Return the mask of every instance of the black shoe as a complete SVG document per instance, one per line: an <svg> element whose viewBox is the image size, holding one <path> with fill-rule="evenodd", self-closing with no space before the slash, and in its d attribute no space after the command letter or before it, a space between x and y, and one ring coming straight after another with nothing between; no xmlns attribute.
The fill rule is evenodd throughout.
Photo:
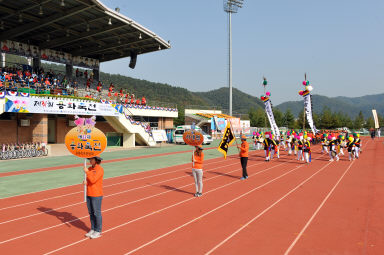
<svg viewBox="0 0 384 255"><path fill-rule="evenodd" d="M202 193L197 193L199 198L200 197L202 196Z"/></svg>
<svg viewBox="0 0 384 255"><path fill-rule="evenodd" d="M199 193L197 192L193 195L196 197L200 196L199 195Z"/></svg>

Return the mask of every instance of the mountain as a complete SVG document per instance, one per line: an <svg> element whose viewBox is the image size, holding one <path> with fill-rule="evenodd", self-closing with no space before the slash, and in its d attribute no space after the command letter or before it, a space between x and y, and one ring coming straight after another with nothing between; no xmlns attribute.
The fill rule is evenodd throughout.
<svg viewBox="0 0 384 255"><path fill-rule="evenodd" d="M375 108L380 115L384 115L384 92L383 94L360 96L362 97L329 97L318 95L312 95L312 99L313 111L316 113L320 113L324 107L328 107L332 112L341 112L352 117L356 117L361 110L365 116L372 116L372 109ZM284 112L288 109L291 109L292 112L296 117L302 109L303 111L303 101L290 101L278 105L275 107Z"/></svg>
<svg viewBox="0 0 384 255"><path fill-rule="evenodd" d="M239 90L233 87L232 93L233 101L232 99L233 105L233 113L247 114L250 108L254 108L256 109L260 107L264 107L264 103L258 98L254 97ZM217 108L227 111L229 107L229 87L223 87L218 89L206 92L195 92L194 94L198 96L208 103L210 105L214 105L219 107Z"/></svg>

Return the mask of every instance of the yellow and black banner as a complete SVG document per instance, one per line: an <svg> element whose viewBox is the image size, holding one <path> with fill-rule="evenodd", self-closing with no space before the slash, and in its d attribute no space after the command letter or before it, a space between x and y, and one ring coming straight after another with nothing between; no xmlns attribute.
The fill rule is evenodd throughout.
<svg viewBox="0 0 384 255"><path fill-rule="evenodd" d="M223 153L225 160L226 158L229 146L235 141L235 137L230 126L230 122L228 120L227 124L226 128L225 128L222 140L218 148L218 152L219 150L222 154Z"/></svg>

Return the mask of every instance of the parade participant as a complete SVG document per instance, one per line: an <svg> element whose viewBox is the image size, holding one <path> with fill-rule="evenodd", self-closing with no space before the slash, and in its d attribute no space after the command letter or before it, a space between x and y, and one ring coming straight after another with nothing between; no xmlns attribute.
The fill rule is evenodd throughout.
<svg viewBox="0 0 384 255"><path fill-rule="evenodd" d="M355 155L357 159L359 159L359 155L361 151L361 148L362 144L360 138L359 139L360 135L355 133L354 134L354 143L356 147L355 148Z"/></svg>
<svg viewBox="0 0 384 255"><path fill-rule="evenodd" d="M303 138L303 136L300 136L297 142L298 153L297 154L297 158L298 162L299 160L304 161L303 150L304 143Z"/></svg>
<svg viewBox="0 0 384 255"><path fill-rule="evenodd" d="M263 141L264 148L266 160L264 161L270 161L270 152L269 147L270 149L270 144L272 143L270 137L269 139L269 134L265 134L265 137Z"/></svg>
<svg viewBox="0 0 384 255"><path fill-rule="evenodd" d="M339 147L339 158L341 155L345 155L344 154L343 148L344 148L346 144L345 143L345 137L343 135L339 135L338 141Z"/></svg>
<svg viewBox="0 0 384 255"><path fill-rule="evenodd" d="M328 161L334 161L334 158L336 158L336 161L339 161L339 158L336 151L336 137L329 136L328 138L329 142L329 150L330 160Z"/></svg>
<svg viewBox="0 0 384 255"><path fill-rule="evenodd" d="M310 147L311 147L310 141L311 143L311 138L309 137L307 137L306 141L305 141L303 146L304 156L306 163L310 163L311 161L311 151Z"/></svg>
<svg viewBox="0 0 384 255"><path fill-rule="evenodd" d="M199 146L195 146L195 150L193 155L192 158L192 173L194 178L196 190L196 192L193 196L198 197L202 196L203 182L203 163L204 157L203 148L200 144Z"/></svg>
<svg viewBox="0 0 384 255"><path fill-rule="evenodd" d="M287 137L287 142L286 140L287 145L288 155L291 155L292 153L292 143L293 135L291 135Z"/></svg>
<svg viewBox="0 0 384 255"><path fill-rule="evenodd" d="M88 211L90 216L91 225L91 229L85 236L93 239L101 237L102 226L102 222L101 207L103 196L103 180L104 170L100 165L103 158L97 157L93 157L89 159L91 166L87 169L86 167L82 168L86 175L86 179L83 183L87 185L87 199L86 197Z"/></svg>
<svg viewBox="0 0 384 255"><path fill-rule="evenodd" d="M260 150L262 146L264 139L262 134L260 134L258 135L257 144L257 150Z"/></svg>
<svg viewBox="0 0 384 255"><path fill-rule="evenodd" d="M354 139L353 137L349 137L348 139L348 143L346 144L349 155L349 161L354 160L355 158L355 148Z"/></svg>
<svg viewBox="0 0 384 255"><path fill-rule="evenodd" d="M242 169L242 175L241 180L247 179L248 177L247 170L247 166L249 149L249 145L247 141L246 140L246 136L242 135L241 138L242 143L241 143L240 147L239 145L237 146L239 149L239 153Z"/></svg>
<svg viewBox="0 0 384 255"><path fill-rule="evenodd" d="M297 154L297 150L296 152L297 148L296 144L297 142L297 136L295 135L293 135L291 143L291 149L294 153L295 156Z"/></svg>
<svg viewBox="0 0 384 255"><path fill-rule="evenodd" d="M271 154L270 152L270 157L272 160L275 154L277 155L277 158L279 158L278 153L278 148L277 150L278 145L278 141L277 143L276 140L274 136L275 135L270 135L272 136L271 139L270 150Z"/></svg>
<svg viewBox="0 0 384 255"><path fill-rule="evenodd" d="M324 153L328 153L328 147L327 134L324 133L323 135L323 139L321 141L322 150L321 151L322 155Z"/></svg>

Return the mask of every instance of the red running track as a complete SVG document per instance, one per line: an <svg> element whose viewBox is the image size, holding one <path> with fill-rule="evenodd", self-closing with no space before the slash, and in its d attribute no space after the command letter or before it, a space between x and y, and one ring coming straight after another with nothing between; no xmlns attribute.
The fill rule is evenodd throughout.
<svg viewBox="0 0 384 255"><path fill-rule="evenodd" d="M204 175L204 195L198 199L193 197L194 187L189 165L180 166L109 179L105 189L106 196L103 202L103 237L92 241L82 237L90 227L85 204L81 203L81 186L77 186L25 195L7 199L0 207L0 254L39 254L50 253L73 254L98 254L102 253L115 254L382 254L384 237L382 217L384 210L381 200L384 194L382 168L384 160L380 155L384 152L383 143L377 140L366 142L361 159L350 162L344 157L340 162L328 162L328 157L315 152L311 165L302 164L284 154L280 160L267 163L260 157L261 153L253 153L250 157L248 170L250 178L244 181L239 180L241 170L238 158L207 160ZM43 200L38 202L27 203L34 200Z"/></svg>

